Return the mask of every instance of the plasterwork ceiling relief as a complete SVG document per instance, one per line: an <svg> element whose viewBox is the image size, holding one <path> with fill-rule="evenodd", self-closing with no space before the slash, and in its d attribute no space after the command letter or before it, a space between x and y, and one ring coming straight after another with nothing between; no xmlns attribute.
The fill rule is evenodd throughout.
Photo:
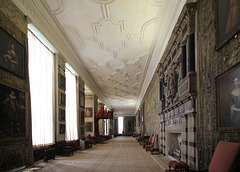
<svg viewBox="0 0 240 172"><path fill-rule="evenodd" d="M42 0L48 9L70 41L85 67L102 92L108 99L116 113L126 115L133 115L144 75L147 69L154 40L156 28L158 27L159 18L159 14L165 2L164 0Z"/></svg>

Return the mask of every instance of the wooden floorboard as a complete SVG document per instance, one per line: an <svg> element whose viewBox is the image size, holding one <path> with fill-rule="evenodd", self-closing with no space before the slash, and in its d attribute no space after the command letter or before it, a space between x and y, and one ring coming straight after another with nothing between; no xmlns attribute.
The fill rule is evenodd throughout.
<svg viewBox="0 0 240 172"><path fill-rule="evenodd" d="M47 163L40 161L33 165L38 165L44 167L39 171L46 172L59 172L57 171L64 172L96 172L161 172L163 171L156 162L152 159L150 152L146 152L138 142L133 137L121 136L122 137L117 137L107 141L106 144L101 144L93 145L93 148L85 150L81 152L75 152L73 156L66 157L64 156L56 156L56 160L51 160Z"/></svg>

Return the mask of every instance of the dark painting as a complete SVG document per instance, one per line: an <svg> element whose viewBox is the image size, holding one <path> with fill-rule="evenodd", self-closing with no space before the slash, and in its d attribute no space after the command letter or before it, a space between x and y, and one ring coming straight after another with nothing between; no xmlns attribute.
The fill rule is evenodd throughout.
<svg viewBox="0 0 240 172"><path fill-rule="evenodd" d="M81 127L81 135L84 135L84 127Z"/></svg>
<svg viewBox="0 0 240 172"><path fill-rule="evenodd" d="M24 69L25 49L23 45L22 45L16 40L6 32L2 29L0 27L0 67L22 78L24 78Z"/></svg>
<svg viewBox="0 0 240 172"><path fill-rule="evenodd" d="M25 92L13 87L0 83L0 138L11 137L25 137L26 135L26 94Z"/></svg>
<svg viewBox="0 0 240 172"><path fill-rule="evenodd" d="M92 132L93 130L93 122L86 122L86 131Z"/></svg>
<svg viewBox="0 0 240 172"><path fill-rule="evenodd" d="M238 33L240 29L240 1L238 0L217 0L217 24L217 49L219 49L221 48L229 41L234 37L234 35Z"/></svg>
<svg viewBox="0 0 240 172"><path fill-rule="evenodd" d="M60 73L59 74L59 78L58 76L59 84L59 88L63 90L67 89L66 88L66 80L65 76Z"/></svg>
<svg viewBox="0 0 240 172"><path fill-rule="evenodd" d="M84 125L84 110L83 109L79 110L81 111L80 116L81 114L80 119L81 120L80 123L82 125Z"/></svg>
<svg viewBox="0 0 240 172"><path fill-rule="evenodd" d="M59 118L60 121L65 121L65 109L59 108L59 116L60 120Z"/></svg>
<svg viewBox="0 0 240 172"><path fill-rule="evenodd" d="M240 64L232 69L223 74L218 77L217 78L216 82L217 86L217 98L218 122L218 127L219 131L232 130L239 130L240 128L240 99L239 95L240 91Z"/></svg>
<svg viewBox="0 0 240 172"><path fill-rule="evenodd" d="M61 134L65 134L65 124L60 124L59 129L59 133Z"/></svg>
<svg viewBox="0 0 240 172"><path fill-rule="evenodd" d="M80 90L79 97L79 101L80 99L79 103L80 107L83 107L84 109L85 105L85 94L81 91Z"/></svg>
<svg viewBox="0 0 240 172"><path fill-rule="evenodd" d="M63 106L65 106L66 102L65 98L66 99L65 93L61 91L59 91L59 104Z"/></svg>

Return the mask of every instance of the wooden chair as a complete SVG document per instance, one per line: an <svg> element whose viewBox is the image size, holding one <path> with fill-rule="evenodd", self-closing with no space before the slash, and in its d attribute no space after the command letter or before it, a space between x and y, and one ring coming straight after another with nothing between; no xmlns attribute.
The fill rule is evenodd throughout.
<svg viewBox="0 0 240 172"><path fill-rule="evenodd" d="M188 164L182 161L177 161L179 162L175 161L169 161L169 172L171 171L171 167L175 168L174 169L174 172L177 172L177 170L180 171L178 170L182 171L186 171L185 172L189 171L189 167Z"/></svg>
<svg viewBox="0 0 240 172"><path fill-rule="evenodd" d="M74 144L74 149L76 150L80 150L81 151L82 150L82 146L78 146L77 141L75 141Z"/></svg>
<svg viewBox="0 0 240 172"><path fill-rule="evenodd" d="M202 172L206 171L211 172L236 172L240 171L239 166L240 165L236 163L236 161L239 155L240 147L240 143L220 141L217 146L211 161L208 169L204 170L199 170ZM171 167L175 168L174 169L174 171L180 171L178 170L184 171L188 171L189 169L188 165L184 162L180 161L169 161L169 171L171 171ZM233 166L233 164L237 164L237 167Z"/></svg>
<svg viewBox="0 0 240 172"><path fill-rule="evenodd" d="M137 138L136 136L136 139L139 143L139 139L143 137L143 133L142 132L140 136L139 134Z"/></svg>
<svg viewBox="0 0 240 172"><path fill-rule="evenodd" d="M217 146L211 161L209 167L209 172L227 172L231 170L233 165L239 154L240 148L240 143L232 142L228 142L220 141ZM238 168L237 172L239 170ZM236 171L235 169L234 171Z"/></svg>
<svg viewBox="0 0 240 172"><path fill-rule="evenodd" d="M147 145L145 145L146 153L149 149L150 150L151 147L154 147L155 137L156 139L156 134L154 134L152 140L151 144Z"/></svg>
<svg viewBox="0 0 240 172"><path fill-rule="evenodd" d="M145 141L141 144L143 145L143 149L146 147L144 146L151 144L151 141L154 134L151 134L148 141Z"/></svg>
<svg viewBox="0 0 240 172"><path fill-rule="evenodd" d="M143 133L141 133L140 137L137 138L138 143L143 137Z"/></svg>
<svg viewBox="0 0 240 172"><path fill-rule="evenodd" d="M68 142L64 142L66 143L64 147L63 148L63 155L65 155L69 156L70 154L73 155L74 151L75 150L73 141L66 141Z"/></svg>

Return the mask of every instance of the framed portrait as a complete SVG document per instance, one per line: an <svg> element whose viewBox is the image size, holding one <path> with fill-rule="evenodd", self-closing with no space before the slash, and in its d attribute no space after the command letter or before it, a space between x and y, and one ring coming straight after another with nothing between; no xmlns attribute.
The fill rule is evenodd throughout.
<svg viewBox="0 0 240 172"><path fill-rule="evenodd" d="M93 122L86 122L86 131L91 132L93 131Z"/></svg>
<svg viewBox="0 0 240 172"><path fill-rule="evenodd" d="M27 120L26 107L26 92L20 89L16 88L4 83L0 82L0 130L1 132L0 136L0 140L4 139L5 138L13 138L26 137Z"/></svg>
<svg viewBox="0 0 240 172"><path fill-rule="evenodd" d="M240 64L239 64L216 78L217 94L217 102L218 122L218 129L220 132L223 131L240 131L240 103L239 99L240 87Z"/></svg>
<svg viewBox="0 0 240 172"><path fill-rule="evenodd" d="M65 109L61 108L59 108L59 120L61 121L65 121Z"/></svg>
<svg viewBox="0 0 240 172"><path fill-rule="evenodd" d="M84 135L84 127L81 127L81 135Z"/></svg>
<svg viewBox="0 0 240 172"><path fill-rule="evenodd" d="M85 110L85 117L90 118L94 117L93 116L93 108L91 107L86 107Z"/></svg>
<svg viewBox="0 0 240 172"><path fill-rule="evenodd" d="M65 124L60 124L59 127L59 134L65 134Z"/></svg>
<svg viewBox="0 0 240 172"><path fill-rule="evenodd" d="M60 91L59 92L59 105L65 106L66 102L66 96L64 92Z"/></svg>
<svg viewBox="0 0 240 172"><path fill-rule="evenodd" d="M24 78L24 73L25 55L25 47L21 44L15 39L5 31L1 28L0 29L0 67L9 72L13 73L13 74L22 78Z"/></svg>
<svg viewBox="0 0 240 172"><path fill-rule="evenodd" d="M84 109L85 105L85 96L84 92L80 91L79 94L79 103L80 107L83 107Z"/></svg>
<svg viewBox="0 0 240 172"><path fill-rule="evenodd" d="M217 33L216 38L216 49L219 50L237 34L239 33L240 29L240 1L238 0L216 0L216 4L217 8L216 13L216 26Z"/></svg>
<svg viewBox="0 0 240 172"><path fill-rule="evenodd" d="M60 73L58 75L58 82L59 88L65 91L66 89L66 80L65 76Z"/></svg>
<svg viewBox="0 0 240 172"><path fill-rule="evenodd" d="M81 108L80 111L80 125L84 125L84 109Z"/></svg>

